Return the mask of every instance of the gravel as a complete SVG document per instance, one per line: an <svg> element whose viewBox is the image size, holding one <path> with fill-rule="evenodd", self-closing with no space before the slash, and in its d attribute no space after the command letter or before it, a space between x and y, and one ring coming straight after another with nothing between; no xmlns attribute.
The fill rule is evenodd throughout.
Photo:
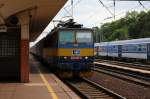
<svg viewBox="0 0 150 99"><path fill-rule="evenodd" d="M94 72L93 76L88 78L88 79L93 81L100 85L113 91L114 92L119 94L128 99L150 99L150 88L147 88L143 86L139 85L137 85L133 83L126 81L122 80L118 78L113 77L102 73L96 72Z"/></svg>

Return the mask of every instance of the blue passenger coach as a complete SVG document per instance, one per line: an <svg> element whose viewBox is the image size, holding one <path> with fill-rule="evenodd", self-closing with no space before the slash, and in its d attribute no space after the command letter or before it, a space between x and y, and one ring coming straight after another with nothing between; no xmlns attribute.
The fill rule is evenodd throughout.
<svg viewBox="0 0 150 99"><path fill-rule="evenodd" d="M97 55L100 56L110 57L114 58L112 57L123 58L131 59L142 60L150 60L150 38L141 38L143 39L139 39L125 40L119 41L107 42L103 42L96 45L95 46L99 49L95 50L97 51ZM104 49L106 50L101 50Z"/></svg>

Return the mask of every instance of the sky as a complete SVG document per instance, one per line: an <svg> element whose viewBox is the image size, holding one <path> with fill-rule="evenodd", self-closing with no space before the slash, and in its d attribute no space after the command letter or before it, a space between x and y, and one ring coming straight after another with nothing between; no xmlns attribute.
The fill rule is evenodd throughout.
<svg viewBox="0 0 150 99"><path fill-rule="evenodd" d="M98 1L100 0L73 0L73 17L75 21L76 22L84 25L84 27L93 28L91 27L99 26L99 27L103 24L107 22L110 22L121 18L125 16L127 11L146 11L150 9L150 1L141 1L141 3L145 6L143 7L137 2L139 1L116 1L115 5L115 20L114 17L114 11L113 0L101 0L105 6L109 9L109 11ZM53 20L66 20L70 18L71 17L67 17L72 15L72 11L71 0L68 0L68 1L64 6L58 13L54 18ZM30 47L36 44L38 41L44 37L50 32L53 27L54 29L54 25L56 26L57 23L51 22L49 24L41 34L36 40L35 42L31 42L30 45Z"/></svg>

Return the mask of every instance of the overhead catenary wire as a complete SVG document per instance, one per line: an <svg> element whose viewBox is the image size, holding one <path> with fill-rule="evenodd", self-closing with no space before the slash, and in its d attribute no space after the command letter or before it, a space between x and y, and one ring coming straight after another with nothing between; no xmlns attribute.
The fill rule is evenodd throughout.
<svg viewBox="0 0 150 99"><path fill-rule="evenodd" d="M141 6L147 11L147 8L143 5L141 1L138 1Z"/></svg>
<svg viewBox="0 0 150 99"><path fill-rule="evenodd" d="M99 21L96 21L94 24L91 25L93 25L97 23L102 23L100 21L105 21L105 20L113 18L114 17L110 17L103 19ZM140 7L142 5L138 5L134 7L127 10L129 11ZM127 12L125 11L121 12L120 13L115 15L115 17L122 15L123 14ZM148 5L150 3L145 2L147 3L143 3L143 5Z"/></svg>
<svg viewBox="0 0 150 99"><path fill-rule="evenodd" d="M94 14L98 12L95 12L91 14L86 18L84 18L84 20L88 20L95 16ZM110 5L108 6L107 7L107 8L111 8L114 7L114 3L113 5L112 2L106 5ZM112 17L107 17L109 18L113 18L115 16L110 16ZM105 17L104 21L106 19Z"/></svg>
<svg viewBox="0 0 150 99"><path fill-rule="evenodd" d="M73 18L73 12L74 8L83 0L78 0L78 1L74 3L74 2L75 1L71 0L71 5L69 5L63 8L66 13L60 18L62 19L70 16L71 17ZM68 10L66 9L69 8ZM71 7L71 8L70 9L70 7ZM69 14L69 15L68 16L68 14Z"/></svg>
<svg viewBox="0 0 150 99"><path fill-rule="evenodd" d="M52 23L53 21L54 28L57 24L58 23L65 18L68 18L66 19L71 18L73 19L74 14L73 16L74 10L73 12L74 8L83 0L79 0L76 2L72 1L74 0L69 0L67 5L63 8L63 11L65 11L64 14L59 18L61 19L55 19L57 20L53 19ZM66 12L66 13L65 14L65 12ZM55 25L55 23L56 23L56 24Z"/></svg>
<svg viewBox="0 0 150 99"><path fill-rule="evenodd" d="M116 0L113 0L113 4L109 8L111 8L114 7L114 12L113 13L114 13L113 16L107 17L108 18L102 19L102 21L108 20L108 19L114 18L115 19L118 16L122 15L122 14L126 13L126 11L124 11L118 14L116 14L116 11L115 11L116 9L115 9L116 8ZM91 19L92 17L94 17L94 14L91 15L84 20L88 20L90 18ZM130 8L128 10L136 9L137 8L142 5L135 6L136 7ZM148 3L143 3L143 6L148 4L149 2ZM103 5L105 4L102 2ZM98 21L94 23L97 23ZM108 7L107 8L108 8ZM146 7L145 7L146 8Z"/></svg>
<svg viewBox="0 0 150 99"><path fill-rule="evenodd" d="M71 0L71 5L72 9L71 7L72 11L72 15L71 16L73 20L73 5L74 7L73 2L74 4L73 0Z"/></svg>
<svg viewBox="0 0 150 99"><path fill-rule="evenodd" d="M142 5L138 5L132 8L128 9L128 11L131 10L135 9L140 7ZM116 15L117 16L124 14L126 12L122 12ZM148 5L148 3L143 3L146 5Z"/></svg>
<svg viewBox="0 0 150 99"><path fill-rule="evenodd" d="M114 21L115 19L115 8L116 4L115 0L114 1Z"/></svg>
<svg viewBox="0 0 150 99"><path fill-rule="evenodd" d="M131 10L135 9L140 7L142 5L138 5L132 8L128 9L128 11ZM123 14L127 12L125 11L121 12L119 14L115 15L115 17ZM144 5L148 5L147 1L146 3L141 4L146 8Z"/></svg>
<svg viewBox="0 0 150 99"><path fill-rule="evenodd" d="M103 7L113 16L115 15L110 11L108 7L104 5L104 3L100 0L98 0Z"/></svg>
<svg viewBox="0 0 150 99"><path fill-rule="evenodd" d="M100 0L97 1L100 2L103 7L105 7L105 8L111 15L111 17L107 17L110 19L110 18L114 18L115 17L113 13L113 12L112 12L108 9L114 7L114 4L111 3L113 2L109 3L110 6L108 7L109 6L105 6L105 4ZM89 17L85 18L84 19L84 20L88 20L90 17L90 19L96 15L94 15L95 13L91 14ZM107 18L103 19L106 20ZM110 5L110 4L111 4L112 5ZM97 13L97 12L96 11L96 13ZM116 12L114 12L114 13L115 13Z"/></svg>
<svg viewBox="0 0 150 99"><path fill-rule="evenodd" d="M111 10L109 10L110 9L108 6L106 6L106 4L103 3L101 0L98 0L102 5L104 7L105 6L106 8L108 8L109 11L111 12L111 17L103 19L103 22L104 20L111 19L111 18L114 18L115 19L116 17L121 15L124 14L125 12L121 12L122 13L116 14L115 10L116 2L115 2L116 0L114 0L113 4L111 3L114 8L114 12L111 12ZM68 17L71 17L71 10L73 10L70 8L71 7L70 4L65 7L64 7L64 10L66 13L63 17L61 17L62 20L63 18L68 18ZM84 0L78 0L79 1L73 2L74 4L73 4L73 8L75 8L77 5L79 5L80 2ZM84 19L90 18L91 19L91 17L93 17L94 15L92 15L90 14L90 17L84 18ZM128 10L131 10L137 8L137 7L135 7ZM143 4L144 5L145 3ZM67 9L67 8L69 8ZM96 23L98 22L98 21ZM140 5L141 6L141 5ZM139 7L139 6L138 6ZM146 8L146 7L145 7Z"/></svg>

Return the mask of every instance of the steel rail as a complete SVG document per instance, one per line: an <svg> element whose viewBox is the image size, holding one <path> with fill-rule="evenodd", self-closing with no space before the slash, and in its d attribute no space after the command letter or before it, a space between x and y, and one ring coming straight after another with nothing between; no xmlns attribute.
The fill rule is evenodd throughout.
<svg viewBox="0 0 150 99"><path fill-rule="evenodd" d="M122 70L113 68L110 68L106 66L107 67L101 66L103 65L99 66L95 65L95 68L93 69L94 71L103 73L109 75L116 77L120 79L126 80L132 82L133 82L140 85L147 87L150 87L150 78L148 77L146 77L136 73L132 73L133 71Z"/></svg>
<svg viewBox="0 0 150 99"><path fill-rule="evenodd" d="M71 87L77 94L81 96L81 98L86 99L126 99L126 98L113 92L110 90L101 86L98 84L96 84L96 83L89 80L85 78L81 78L83 79L71 80L65 80L65 83Z"/></svg>
<svg viewBox="0 0 150 99"><path fill-rule="evenodd" d="M150 70L150 65L143 64L139 63L134 63L136 62L131 63L123 62L111 60L106 60L96 59L97 62L105 62L111 64L123 66L128 67L139 69L146 70Z"/></svg>

